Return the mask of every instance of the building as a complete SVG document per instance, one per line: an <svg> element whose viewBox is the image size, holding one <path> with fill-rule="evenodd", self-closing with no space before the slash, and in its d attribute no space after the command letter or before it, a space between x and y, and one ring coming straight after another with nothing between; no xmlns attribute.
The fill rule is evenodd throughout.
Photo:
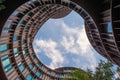
<svg viewBox="0 0 120 80"><path fill-rule="evenodd" d="M82 16L85 21L85 27L88 38L93 47L103 56L119 65L120 67L120 30L120 0L91 0L93 1L87 0L19 0L6 0L6 2L4 3L7 8L4 10L0 12L0 79L5 80L60 80L65 77L69 77L66 75L68 74L70 70L77 69L75 68L67 67L60 68L53 70L47 67L42 63L39 60L36 56L32 46L32 42L37 32L44 23L45 22L50 18L60 18L65 16L71 12L72 9Z"/></svg>

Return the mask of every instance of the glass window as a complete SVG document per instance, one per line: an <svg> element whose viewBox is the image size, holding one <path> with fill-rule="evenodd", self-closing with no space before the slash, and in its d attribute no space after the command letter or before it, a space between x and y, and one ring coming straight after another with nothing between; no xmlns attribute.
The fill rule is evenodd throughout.
<svg viewBox="0 0 120 80"><path fill-rule="evenodd" d="M25 59L27 56L26 52L23 50L23 55Z"/></svg>
<svg viewBox="0 0 120 80"><path fill-rule="evenodd" d="M10 63L10 60L7 54L6 56L4 56L1 58L3 67L4 67L5 72L7 72L12 69L12 67Z"/></svg>
<svg viewBox="0 0 120 80"><path fill-rule="evenodd" d="M33 77L29 74L26 76L26 80L31 80Z"/></svg>
<svg viewBox="0 0 120 80"><path fill-rule="evenodd" d="M20 78L16 78L15 80L22 80Z"/></svg>
<svg viewBox="0 0 120 80"><path fill-rule="evenodd" d="M21 20L20 19L19 24L25 24L27 22L25 20Z"/></svg>
<svg viewBox="0 0 120 80"><path fill-rule="evenodd" d="M23 72L25 68L23 64L23 63L19 62L21 63L18 63L18 66L21 72Z"/></svg>
<svg viewBox="0 0 120 80"><path fill-rule="evenodd" d="M11 24L10 27L10 29L15 29L16 27L16 26Z"/></svg>
<svg viewBox="0 0 120 80"><path fill-rule="evenodd" d="M11 15L16 16L17 16L18 12L19 13L16 9L16 12L15 10L13 14Z"/></svg>
<svg viewBox="0 0 120 80"><path fill-rule="evenodd" d="M2 33L8 33L8 31L9 30L6 29L2 30Z"/></svg>
<svg viewBox="0 0 120 80"><path fill-rule="evenodd" d="M50 75L52 73L49 71L47 71L47 74Z"/></svg>
<svg viewBox="0 0 120 80"><path fill-rule="evenodd" d="M108 22L107 26L108 28L108 32L112 32L112 26L111 22Z"/></svg>
<svg viewBox="0 0 120 80"><path fill-rule="evenodd" d="M17 57L18 55L18 48L14 48L14 56Z"/></svg>
<svg viewBox="0 0 120 80"><path fill-rule="evenodd" d="M35 57L32 55L31 56L31 57L33 61Z"/></svg>
<svg viewBox="0 0 120 80"><path fill-rule="evenodd" d="M26 26L25 29L29 29L30 27L31 26Z"/></svg>
<svg viewBox="0 0 120 80"><path fill-rule="evenodd" d="M57 77L60 77L59 74L54 75Z"/></svg>
<svg viewBox="0 0 120 80"><path fill-rule="evenodd" d="M19 40L18 39L18 36L14 36L13 39L15 41Z"/></svg>
<svg viewBox="0 0 120 80"><path fill-rule="evenodd" d="M32 4L32 2L30 1L28 2L26 3L28 4Z"/></svg>
<svg viewBox="0 0 120 80"><path fill-rule="evenodd" d="M29 68L32 69L33 69L33 65L31 64L29 64Z"/></svg>
<svg viewBox="0 0 120 80"><path fill-rule="evenodd" d="M27 15L29 15L30 17L34 14L32 12L28 12Z"/></svg>
<svg viewBox="0 0 120 80"><path fill-rule="evenodd" d="M42 66L41 65L37 63L36 66L40 68L41 70L42 68Z"/></svg>
<svg viewBox="0 0 120 80"><path fill-rule="evenodd" d="M42 74L40 72L36 71L33 72L35 73L37 77L42 78Z"/></svg>
<svg viewBox="0 0 120 80"><path fill-rule="evenodd" d="M0 53L4 52L8 49L8 45L7 44L3 44L1 45L0 46Z"/></svg>
<svg viewBox="0 0 120 80"><path fill-rule="evenodd" d="M26 42L26 40L22 40L22 44L25 44Z"/></svg>

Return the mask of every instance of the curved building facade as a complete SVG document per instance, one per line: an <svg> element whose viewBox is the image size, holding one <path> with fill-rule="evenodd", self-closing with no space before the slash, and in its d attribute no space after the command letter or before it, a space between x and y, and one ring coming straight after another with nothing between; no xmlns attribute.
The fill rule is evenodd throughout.
<svg viewBox="0 0 120 80"><path fill-rule="evenodd" d="M4 3L7 8L4 10L0 12L0 64L0 79L5 80L61 80L61 79L66 77L70 79L71 79L68 75L71 70L77 69L78 68L66 67L60 68L53 70L47 67L37 58L33 49L32 43L36 34L38 31L46 21L50 18L60 18L65 16L71 12L71 10L75 10L78 14L82 16L85 21L85 27L88 38L93 47L103 56L120 66L120 37L119 39L120 33L120 0L91 0L93 1L87 0L21 0L23 1L15 0L8 0Z"/></svg>

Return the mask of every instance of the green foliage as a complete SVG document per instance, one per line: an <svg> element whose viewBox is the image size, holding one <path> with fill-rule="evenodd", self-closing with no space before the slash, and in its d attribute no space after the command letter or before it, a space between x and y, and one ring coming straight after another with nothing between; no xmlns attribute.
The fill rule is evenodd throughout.
<svg viewBox="0 0 120 80"><path fill-rule="evenodd" d="M112 80L112 79L114 75L113 70L112 72L111 68L113 65L110 61L106 62L101 60L97 68L96 67L96 71L93 77L94 77L95 80Z"/></svg>
<svg viewBox="0 0 120 80"><path fill-rule="evenodd" d="M0 11L6 8L3 4L3 2L6 0L0 0Z"/></svg>
<svg viewBox="0 0 120 80"><path fill-rule="evenodd" d="M69 76L70 76L76 80L114 80L112 79L116 80L120 80L120 67L116 67L118 68L114 70L112 70L113 66L113 64L109 61L106 62L101 60L99 64L98 63L98 67L96 67L96 70L97 71L93 72L89 69L88 68L86 73L85 71L79 69L79 70L72 71ZM119 77L117 79L113 76L117 73L118 73ZM65 80L71 80L69 79L62 79Z"/></svg>
<svg viewBox="0 0 120 80"><path fill-rule="evenodd" d="M117 72L119 76L116 80L120 80L120 67L117 67L117 71L115 72Z"/></svg>
<svg viewBox="0 0 120 80"><path fill-rule="evenodd" d="M89 74L86 72L82 70L77 70L72 72L71 72L70 76L72 76L77 80L91 80Z"/></svg>
<svg viewBox="0 0 120 80"><path fill-rule="evenodd" d="M91 80L90 74L80 69L79 70L75 70L70 73L69 76L71 76L73 79L78 80ZM64 79L62 80L70 80L66 78Z"/></svg>

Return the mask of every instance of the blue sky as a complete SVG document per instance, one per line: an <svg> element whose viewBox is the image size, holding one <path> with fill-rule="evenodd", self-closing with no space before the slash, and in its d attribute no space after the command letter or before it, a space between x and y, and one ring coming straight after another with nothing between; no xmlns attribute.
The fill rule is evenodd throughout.
<svg viewBox="0 0 120 80"><path fill-rule="evenodd" d="M50 19L46 22L45 23L38 32L33 42L33 46L36 53L39 58L44 64L53 69L57 68L58 67L66 66L77 67L86 70L88 68L94 71L100 59L105 59L97 53L92 47L89 42L86 36L86 34L84 28L84 21L76 12L72 11L70 14L63 18L55 19Z"/></svg>

